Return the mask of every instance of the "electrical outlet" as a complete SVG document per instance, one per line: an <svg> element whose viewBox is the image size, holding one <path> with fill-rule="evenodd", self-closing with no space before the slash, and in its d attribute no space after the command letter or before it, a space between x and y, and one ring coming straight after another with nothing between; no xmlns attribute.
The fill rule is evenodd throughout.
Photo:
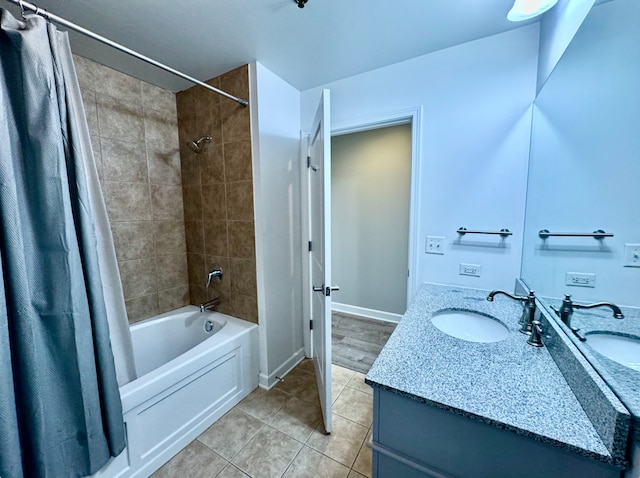
<svg viewBox="0 0 640 478"><path fill-rule="evenodd" d="M462 275L480 277L481 273L481 266L474 264L460 263L459 268L459 274Z"/></svg>
<svg viewBox="0 0 640 478"><path fill-rule="evenodd" d="M595 288L596 274L592 273L567 272L565 284L568 286L586 287Z"/></svg>
<svg viewBox="0 0 640 478"><path fill-rule="evenodd" d="M426 241L426 245L425 252L429 254L444 254L444 242L445 238L440 236L427 236Z"/></svg>
<svg viewBox="0 0 640 478"><path fill-rule="evenodd" d="M625 244L624 249L624 267L640 267L640 244Z"/></svg>

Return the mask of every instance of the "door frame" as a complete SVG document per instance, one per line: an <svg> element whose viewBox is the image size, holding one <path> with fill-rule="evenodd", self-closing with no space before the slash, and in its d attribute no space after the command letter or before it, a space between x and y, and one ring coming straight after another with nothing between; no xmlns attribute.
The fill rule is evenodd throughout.
<svg viewBox="0 0 640 478"><path fill-rule="evenodd" d="M402 124L411 124L411 166L409 220L407 296L407 304L410 303L418 287L418 274L419 245L418 228L420 214L419 191L420 180L421 134L421 128L422 106L410 108L331 123L331 137ZM303 331L305 355L311 358L311 332L309 325L311 314L311 299L310 294L311 286L309 256L308 252L309 232L309 219L308 215L309 195L309 173L307 165L307 156L309 149L310 133L301 131L301 164L304 171L301 175L302 223L302 246L301 250L303 270Z"/></svg>

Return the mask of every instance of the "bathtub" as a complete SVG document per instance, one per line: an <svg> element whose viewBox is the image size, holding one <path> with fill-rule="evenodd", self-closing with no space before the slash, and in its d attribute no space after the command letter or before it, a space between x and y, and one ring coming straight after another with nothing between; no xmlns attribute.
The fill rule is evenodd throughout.
<svg viewBox="0 0 640 478"><path fill-rule="evenodd" d="M120 388L127 439L127 448L93 476L102 478L121 477L147 477L171 458L253 390L258 384L258 326L217 312L200 312L196 306L187 306L131 325L131 331L138 379Z"/></svg>

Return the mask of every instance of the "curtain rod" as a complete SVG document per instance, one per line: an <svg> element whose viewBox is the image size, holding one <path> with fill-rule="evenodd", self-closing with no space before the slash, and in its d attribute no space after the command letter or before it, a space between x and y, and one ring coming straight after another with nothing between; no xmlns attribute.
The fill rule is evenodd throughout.
<svg viewBox="0 0 640 478"><path fill-rule="evenodd" d="M19 6L23 11L28 10L49 20L57 23L114 48L159 68L182 78L190 82L210 90L236 102L245 107L248 105L248 101L234 96L194 78L166 65L141 54L131 49L102 36L38 7L34 4L19 0L5 0Z"/></svg>

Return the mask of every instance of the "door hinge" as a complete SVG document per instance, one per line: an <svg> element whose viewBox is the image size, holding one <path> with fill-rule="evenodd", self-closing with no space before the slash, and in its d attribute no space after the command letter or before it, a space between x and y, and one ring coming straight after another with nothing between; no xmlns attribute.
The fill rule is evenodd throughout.
<svg viewBox="0 0 640 478"><path fill-rule="evenodd" d="M308 244L308 251L311 252L312 250L312 241L309 241Z"/></svg>
<svg viewBox="0 0 640 478"><path fill-rule="evenodd" d="M310 320L310 330L313 330L313 320Z"/></svg>

